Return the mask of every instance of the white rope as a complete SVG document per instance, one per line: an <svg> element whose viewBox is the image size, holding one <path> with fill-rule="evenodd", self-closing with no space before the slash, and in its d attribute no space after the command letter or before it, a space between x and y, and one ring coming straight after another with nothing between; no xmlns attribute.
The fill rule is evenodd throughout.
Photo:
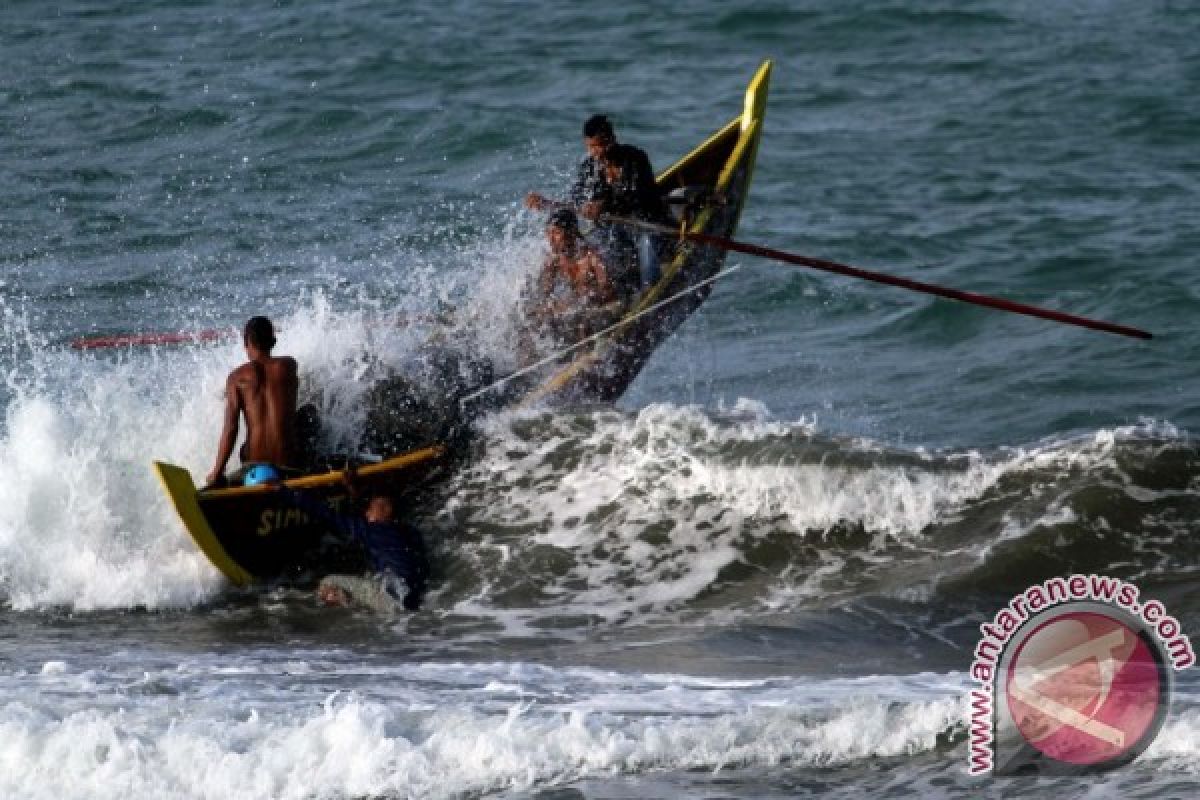
<svg viewBox="0 0 1200 800"><path fill-rule="evenodd" d="M740 268L740 263L724 268L715 274L677 293L654 304L631 316L623 318L610 326L513 373L487 386L460 398L459 403L465 403L504 385L519 377L539 369L631 322L697 290Z"/></svg>

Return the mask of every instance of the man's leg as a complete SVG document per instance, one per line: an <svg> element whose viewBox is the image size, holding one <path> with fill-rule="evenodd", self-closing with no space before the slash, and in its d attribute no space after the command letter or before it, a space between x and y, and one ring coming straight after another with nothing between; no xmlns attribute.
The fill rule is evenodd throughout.
<svg viewBox="0 0 1200 800"><path fill-rule="evenodd" d="M317 590L317 597L323 604L347 607L362 607L384 615L395 614L399 609L399 601L389 593L383 580L377 575L360 576L335 574L322 579Z"/></svg>
<svg viewBox="0 0 1200 800"><path fill-rule="evenodd" d="M657 283L661 276L658 249L658 237L651 233L643 232L637 237L638 257L642 287L645 288Z"/></svg>

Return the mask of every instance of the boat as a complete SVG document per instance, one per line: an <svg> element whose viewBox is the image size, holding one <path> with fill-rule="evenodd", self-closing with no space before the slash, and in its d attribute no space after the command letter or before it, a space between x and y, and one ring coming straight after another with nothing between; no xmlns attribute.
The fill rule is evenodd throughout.
<svg viewBox="0 0 1200 800"><path fill-rule="evenodd" d="M681 236L673 258L663 268L660 280L640 293L617 322L589 348L576 350L569 359L559 362L503 393L502 405L523 407L539 404L603 403L615 401L625 392L656 350L711 294L715 278L724 266L726 249L692 242ZM761 138L772 64L764 61L746 90L742 112L655 179L664 197L678 189L708 200L691 209L680 232L727 239L734 237L749 190Z"/></svg>
<svg viewBox="0 0 1200 800"><path fill-rule="evenodd" d="M219 571L237 587L264 582L301 583L334 571L361 571L362 557L317 521L283 501L274 487L263 485L197 489L188 469L156 460L153 467L177 515L196 545ZM380 490L392 493L423 484L445 464L446 446L432 445L355 469L357 489L366 493ZM284 481L285 486L321 497L335 510L349 510L350 500L341 469L330 469Z"/></svg>
<svg viewBox="0 0 1200 800"><path fill-rule="evenodd" d="M682 235L673 257L663 266L661 279L634 298L621 316L592 342L504 384L504 391L491 394L480 409L609 402L619 398L642 370L658 346L706 301L725 262L725 249L686 240ZM260 486L197 489L190 473L180 466L155 461L154 468L183 525L201 551L226 578L239 587L262 582L301 582L331 571L361 569L363 559L299 509L288 507L272 488ZM742 112L655 179L664 195L680 189L705 199L691 206L680 230L728 239L735 233L750 186L762 132L771 68L769 60L760 67L746 90ZM451 447L446 441L431 441L356 471L365 490L380 489L393 493L420 487L448 469ZM340 470L327 470L284 481L286 486L319 494L335 509L350 508Z"/></svg>

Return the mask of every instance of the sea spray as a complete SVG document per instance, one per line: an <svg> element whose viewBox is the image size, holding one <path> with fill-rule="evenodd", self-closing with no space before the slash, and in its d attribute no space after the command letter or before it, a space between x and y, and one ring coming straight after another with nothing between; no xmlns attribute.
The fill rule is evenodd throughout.
<svg viewBox="0 0 1200 800"><path fill-rule="evenodd" d="M152 459L188 467L199 484L210 469L221 422L225 375L246 358L236 335L210 345L77 351L55 344L31 322L27 305L4 302L4 348L0 353L5 381L4 427L0 432L0 459L5 479L0 485L0 600L18 611L59 606L75 609L188 607L214 597L224 583L187 537L150 470ZM461 244L446 257L481 266L478 272L418 270L394 275L405 287L400 304L359 295L357 310L336 310L328 293L309 289L273 314L280 332L277 352L298 358L301 366L301 401L315 404L322 420L321 445L326 452L358 453L366 411L362 399L375 381L394 373L418 372L431 346L465 349L503 364L511 356L518 297L526 277L535 267L540 241L518 224L502 238ZM456 303L448 319L437 320L427 312L432 297Z"/></svg>

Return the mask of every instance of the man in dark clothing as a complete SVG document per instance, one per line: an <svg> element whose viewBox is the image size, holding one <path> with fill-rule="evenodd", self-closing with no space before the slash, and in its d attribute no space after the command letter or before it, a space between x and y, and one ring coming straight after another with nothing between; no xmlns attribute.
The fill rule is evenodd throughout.
<svg viewBox="0 0 1200 800"><path fill-rule="evenodd" d="M673 226L673 221L665 201L659 192L650 163L644 151L628 145L615 144L607 149L599 161L605 180L605 187L599 199L602 214L630 218L662 226ZM635 242L642 288L651 285L660 278L659 260L666 244L662 237L646 230L632 230L622 226L621 233Z"/></svg>
<svg viewBox="0 0 1200 800"><path fill-rule="evenodd" d="M633 146L614 143L598 160L605 181L595 197L603 213L629 217L657 224L671 225L671 217L666 203L659 192L649 160L645 152Z"/></svg>
<svg viewBox="0 0 1200 800"><path fill-rule="evenodd" d="M398 602L408 611L417 611L427 586L429 565L421 534L415 527L396 521L393 498L383 494L371 495L362 517L336 513L324 502L312 496L277 485L278 491L285 501L329 525L344 537L362 547L372 574L368 577L344 575L329 575L322 580L317 595L326 604L344 606L357 603L385 613L394 611ZM352 481L352 472L347 470L346 480L352 499L356 494Z"/></svg>
<svg viewBox="0 0 1200 800"><path fill-rule="evenodd" d="M588 155L579 166L576 178L569 192L567 204L584 217L598 222L595 238L609 263L641 261L642 285L646 285L657 276L657 243L648 239L643 244L641 233L618 225L603 223L602 215L626 216L659 224L670 224L670 215L655 182L653 169L646 153L639 148L620 144L607 117L595 114L584 123L583 136ZM539 193L530 192L525 199L526 206L533 210L544 210L558 204ZM622 165L621 179L614 183L609 181L605 164L606 155L611 152Z"/></svg>

